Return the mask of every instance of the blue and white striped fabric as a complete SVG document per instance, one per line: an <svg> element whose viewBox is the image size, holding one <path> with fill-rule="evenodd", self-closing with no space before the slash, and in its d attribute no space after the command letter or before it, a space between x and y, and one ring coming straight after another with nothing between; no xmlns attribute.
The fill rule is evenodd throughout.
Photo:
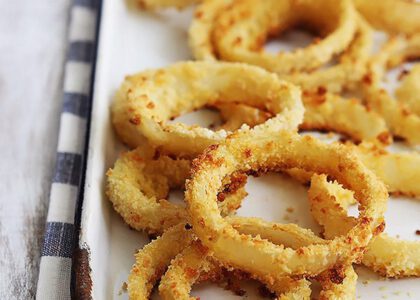
<svg viewBox="0 0 420 300"><path fill-rule="evenodd" d="M57 154L56 168L51 188L49 209L48 213L43 247L41 255L40 268L37 291L37 299L41 300L58 299L71 299L70 288L72 259L75 237L75 217L80 186L85 148L87 125L90 111L92 72L95 57L97 16L100 0L73 0L70 17L68 54L65 67L64 82L63 109L61 115Z"/></svg>

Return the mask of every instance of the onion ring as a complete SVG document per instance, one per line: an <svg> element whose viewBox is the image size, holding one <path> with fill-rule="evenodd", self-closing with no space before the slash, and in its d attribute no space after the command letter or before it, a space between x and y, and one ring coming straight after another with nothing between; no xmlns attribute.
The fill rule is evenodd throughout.
<svg viewBox="0 0 420 300"><path fill-rule="evenodd" d="M356 99L345 99L336 94L328 93L320 89L317 93L304 93L303 102L305 110L303 123L299 125L299 129L306 130L313 130L330 131L343 134L351 138L354 142L369 141L376 141L386 145L391 143L392 137L387 128L384 119L375 112L369 110ZM244 123L252 127L264 122L267 119L271 117L270 114L249 106L242 104L215 104L216 108L220 110L222 118L226 123L222 125L222 128L226 128L232 131L237 129Z"/></svg>
<svg viewBox="0 0 420 300"><path fill-rule="evenodd" d="M384 276L394 278L420 275L420 242L406 241L391 237L382 232L371 241L363 257L362 262L365 265ZM344 203L350 203L349 199L341 203L341 198L353 198L353 192L345 190L338 184L328 182L325 175L313 175L311 182L311 186L308 192L308 196L311 206L311 210L312 214L318 223L324 227L324 234L326 238L334 238L341 235L346 234L348 230L354 226L355 222L355 218L347 216L346 208Z"/></svg>
<svg viewBox="0 0 420 300"><path fill-rule="evenodd" d="M132 146L141 145L145 136L153 146L158 146L165 151L178 155L193 156L200 153L208 146L224 140L228 134L224 129L215 132L205 128L177 123L171 124L165 122L183 113L217 102L240 102L269 111L274 117L253 129L275 134L281 129L295 130L303 117L304 110L300 98L300 90L292 84L279 80L277 76L257 67L233 63L185 62L176 64L164 69L146 71L127 77L116 97L112 107L112 113L113 123L117 132L123 141Z"/></svg>
<svg viewBox="0 0 420 300"><path fill-rule="evenodd" d="M337 93L347 89L354 89L363 77L366 72L366 65L370 56L373 44L373 31L364 19L357 15L357 28L355 36L348 49L340 56L338 64L328 67L318 69L308 73L300 72L280 77L284 79L300 86L305 91L314 92L321 88L333 93Z"/></svg>
<svg viewBox="0 0 420 300"><path fill-rule="evenodd" d="M162 155L156 158L157 152L147 145L123 154L116 162L114 168L107 172L107 181L106 192L115 209L123 218L128 225L137 230L144 230L149 233L159 233L181 222L186 222L187 216L184 206L172 203L167 200L170 188L182 188L189 175L192 161L185 159L175 159ZM236 178L235 185L230 185L231 189L219 195L221 208L224 214L228 214L238 208L246 194L243 186L246 182L240 178Z"/></svg>
<svg viewBox="0 0 420 300"><path fill-rule="evenodd" d="M187 248L173 260L167 271L161 280L159 291L162 298L166 300L175 299L190 299L189 294L192 286L199 277L202 272L208 272L208 269L216 268L213 265L218 263L209 255L209 250L197 242ZM294 247L304 246L316 243L323 243L324 241L308 230L303 229L293 224L280 225L262 221L254 218L230 217L226 219L243 234L259 234L263 239L267 239L276 243L283 243L285 246ZM325 272L316 278L321 282L322 290L320 295L320 299L354 299L357 276L352 266L342 268L334 268ZM280 299L310 299L311 292L308 281L304 279L298 280L288 277L284 277L280 280L273 282L263 282L268 286L270 290L278 295Z"/></svg>
<svg viewBox="0 0 420 300"><path fill-rule="evenodd" d="M420 155L416 152L393 153L389 152L384 148L377 144L369 142L363 142L357 146L349 142L345 144L348 147L356 154L366 167L370 169L385 185L389 193L419 198L420 196L420 188L418 184L418 178L420 178L420 171L417 167L420 163ZM292 177L303 183L308 183L314 173L294 168L284 171ZM344 197L340 196L341 200Z"/></svg>
<svg viewBox="0 0 420 300"><path fill-rule="evenodd" d="M358 0L354 0L355 5L359 12L375 27L392 33L398 34L402 33L413 34L420 32L420 21L419 17L420 13L420 5L414 2L399 0L384 0L378 1Z"/></svg>
<svg viewBox="0 0 420 300"><path fill-rule="evenodd" d="M365 141L378 141L383 144L390 144L392 139L384 120L377 113L370 111L356 99L346 99L334 94L321 92L316 94L308 94L303 98L305 110L304 121L298 128L305 130L322 130L331 131L344 134L356 142Z"/></svg>
<svg viewBox="0 0 420 300"><path fill-rule="evenodd" d="M372 143L364 142L356 146L349 143L348 146L355 150L356 153L365 165L377 175L384 183L390 193L402 194L413 197L420 197L420 187L417 180L420 178L420 171L418 167L420 164L420 156L417 152L391 153L382 147Z"/></svg>
<svg viewBox="0 0 420 300"><path fill-rule="evenodd" d="M382 224L387 195L385 187L357 158L354 154L343 146L326 144L309 136L300 136L295 133L282 131L275 138L262 134L238 132L232 135L224 142L209 148L193 162L192 178L187 181L185 197L188 210L195 232L203 244L214 252L214 256L223 263L238 269L254 274L260 278L293 275L317 275L338 263L350 263L358 259L374 234L380 232L375 228ZM361 210L357 225L351 230L347 236L338 238L325 245L313 245L293 250L289 248L285 249L260 238L240 234L222 218L216 203L216 196L224 177L234 172L263 171L296 167L315 172L328 173L356 191L356 199L360 202Z"/></svg>
<svg viewBox="0 0 420 300"><path fill-rule="evenodd" d="M420 144L420 117L409 111L380 86L381 81L388 67L393 67L407 59L420 56L420 35L407 38L399 37L392 38L385 44L380 53L375 56L370 63L368 69L369 70L363 81L366 104L383 116L392 134L404 138L409 144Z"/></svg>
<svg viewBox="0 0 420 300"><path fill-rule="evenodd" d="M221 59L229 61L238 61L260 66L270 71L280 74L285 74L295 71L310 71L329 61L334 55L343 51L350 44L356 29L355 15L356 13L351 1L346 0L342 1L325 0L321 1L285 1L267 0L262 2L257 0L244 0L234 2L218 16L213 29L213 43ZM307 47L290 52L280 52L274 55L263 51L262 46L269 35L276 34L299 23L309 24L313 27L318 28L321 33L327 36Z"/></svg>
<svg viewBox="0 0 420 300"><path fill-rule="evenodd" d="M409 72L408 74L404 76L399 87L395 92L396 97L399 102L406 106L408 110L414 113L418 116L420 116L420 84L419 86L420 80L420 64L416 64Z"/></svg>

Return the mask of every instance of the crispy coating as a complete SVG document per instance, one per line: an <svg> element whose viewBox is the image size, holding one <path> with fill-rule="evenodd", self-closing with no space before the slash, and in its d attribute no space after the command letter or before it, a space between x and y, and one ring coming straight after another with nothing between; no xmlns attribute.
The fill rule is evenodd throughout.
<svg viewBox="0 0 420 300"><path fill-rule="evenodd" d="M308 136L300 136L294 133L283 131L272 137L262 134L237 132L217 146L207 150L193 162L193 176L187 183L186 197L188 209L195 232L205 246L210 248L218 260L228 265L256 275L260 278L267 276L308 275L317 275L338 263L348 263L358 259L372 237L377 226L382 223L387 196L385 187L362 163L354 154L344 146L327 144ZM223 178L233 172L264 171L272 171L295 167L314 172L327 173L355 191L356 199L360 202L361 212L358 221L347 236L340 237L325 245L313 245L295 250L277 246L260 238L240 234L222 218L216 204L216 195ZM252 156L246 156L246 149L252 149Z"/></svg>
<svg viewBox="0 0 420 300"><path fill-rule="evenodd" d="M376 229L377 236L370 242L361 262L365 265L384 276L393 277L420 276L420 242L410 241L406 241L391 237L382 232L384 228L384 223ZM318 223L324 227L324 237L331 238L345 234L353 227L356 222L355 218L347 216L345 204L350 202L347 200L342 201L343 198L353 197L353 192L343 189L340 184L328 182L325 175L313 175L311 182L311 186L308 193L312 214Z"/></svg>
<svg viewBox="0 0 420 300"><path fill-rule="evenodd" d="M163 151L180 156L194 156L202 152L206 147L224 140L229 132L222 130L215 131L195 125L191 126L180 123L168 123L169 120L187 112L218 102L224 102L228 103L239 102L265 110L271 113L274 117L257 126L253 130L264 131L268 134L277 132L282 129L295 130L302 120L304 111L300 98L300 90L292 84L279 80L277 76L257 67L241 64L231 63L184 62L162 69L145 71L126 78L121 87L112 106L112 119L115 129L122 140L131 146L136 146L143 143L145 138L154 146L160 147Z"/></svg>
<svg viewBox="0 0 420 300"><path fill-rule="evenodd" d="M172 203L167 200L170 188L183 188L185 181L189 176L192 161L185 159L175 159L165 155L160 155L156 157L158 153L149 146L144 146L123 154L116 162L114 168L108 171L107 176L106 192L114 207L128 225L137 230L143 230L149 233L160 233L164 230L187 220L187 214L184 206ZM242 188L246 181L241 181L235 189L224 194L224 202L219 202L224 214L235 211L240 205L247 192Z"/></svg>
<svg viewBox="0 0 420 300"><path fill-rule="evenodd" d="M370 0L353 0L358 11L375 27L395 34L399 34L403 33L408 34L415 34L420 32L420 5L414 1L396 0L382 0L378 1Z"/></svg>

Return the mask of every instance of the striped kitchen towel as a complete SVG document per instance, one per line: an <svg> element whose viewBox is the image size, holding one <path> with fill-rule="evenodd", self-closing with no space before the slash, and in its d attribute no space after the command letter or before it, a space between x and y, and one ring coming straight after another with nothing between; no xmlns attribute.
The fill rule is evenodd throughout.
<svg viewBox="0 0 420 300"><path fill-rule="evenodd" d="M41 255L39 276L36 296L38 300L61 299L71 299L70 285L71 281L72 258L75 242L75 217L78 204L81 180L82 179L87 128L89 122L91 102L91 91L94 61L95 61L98 17L100 6L100 0L73 0L70 16L69 32L69 41L66 65L65 65L63 102L58 143L56 168L51 187L49 207L45 232L44 242Z"/></svg>

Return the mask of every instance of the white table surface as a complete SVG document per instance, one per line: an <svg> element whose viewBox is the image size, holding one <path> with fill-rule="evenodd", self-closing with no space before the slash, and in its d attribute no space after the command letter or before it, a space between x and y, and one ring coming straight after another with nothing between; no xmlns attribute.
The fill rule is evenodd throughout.
<svg viewBox="0 0 420 300"><path fill-rule="evenodd" d="M31 299L35 297L40 253L47 209L50 184L54 168L61 101L63 66L65 55L70 0L39 0L35 1L21 0L10 1L0 0L0 160L0 299Z"/></svg>

